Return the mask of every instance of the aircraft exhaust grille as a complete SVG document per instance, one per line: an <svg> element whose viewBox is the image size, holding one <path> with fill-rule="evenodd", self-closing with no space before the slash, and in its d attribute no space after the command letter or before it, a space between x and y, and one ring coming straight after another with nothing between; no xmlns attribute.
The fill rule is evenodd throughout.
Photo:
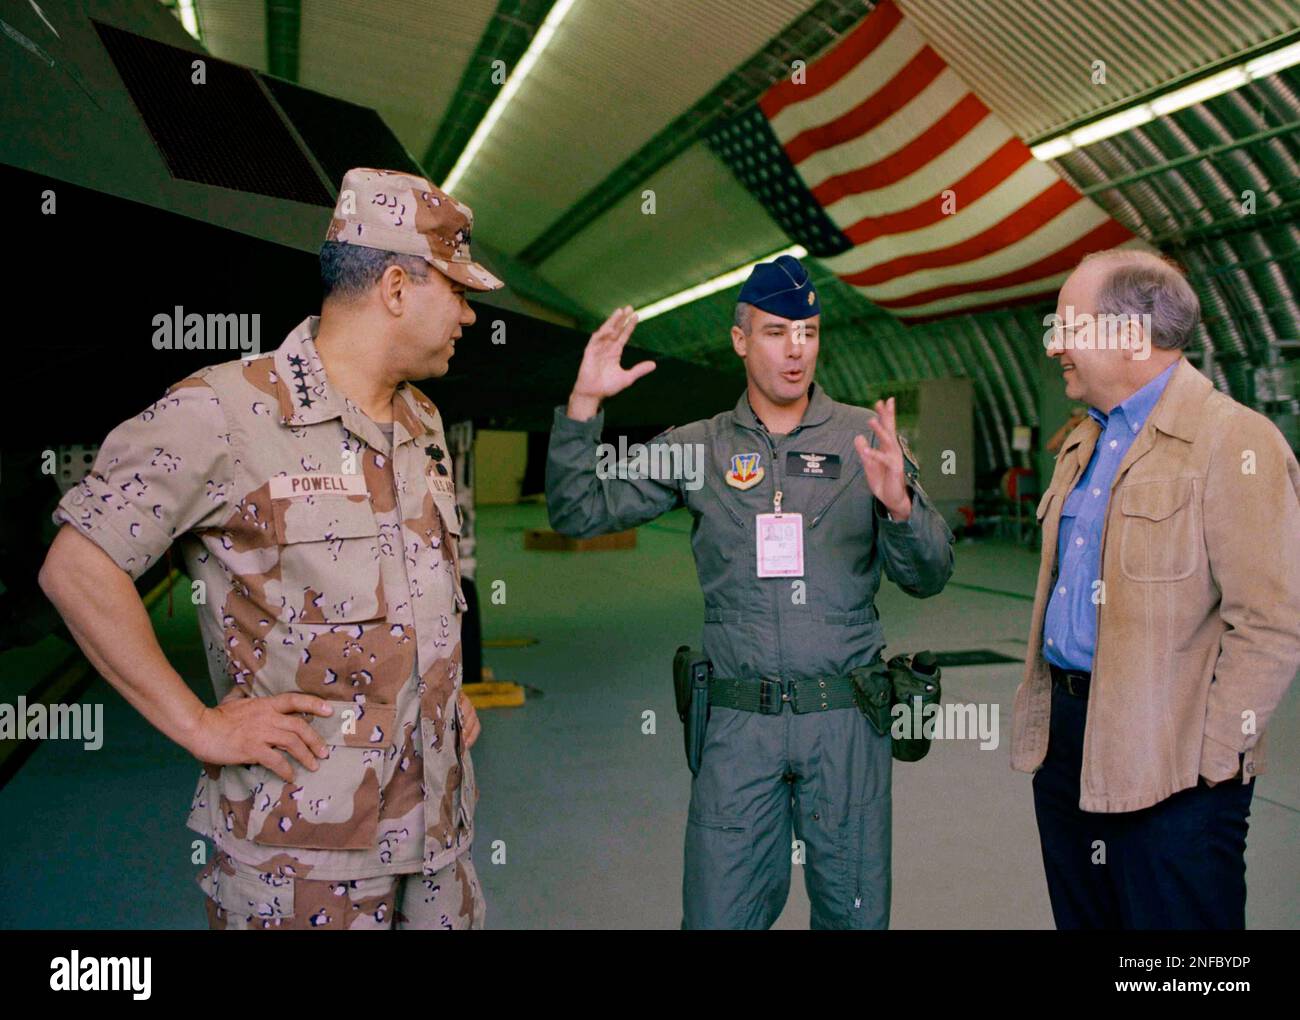
<svg viewBox="0 0 1300 1020"><path fill-rule="evenodd" d="M334 202L311 163L251 71L207 55L161 43L96 21L96 28L173 178L322 206L333 206ZM193 62L199 58L205 62L206 83L192 84Z"/></svg>
<svg viewBox="0 0 1300 1020"><path fill-rule="evenodd" d="M424 177L424 172L406 150L379 114L373 109L319 93L284 80L262 75L262 81L317 161L328 179L339 183L349 169L360 166L398 170Z"/></svg>

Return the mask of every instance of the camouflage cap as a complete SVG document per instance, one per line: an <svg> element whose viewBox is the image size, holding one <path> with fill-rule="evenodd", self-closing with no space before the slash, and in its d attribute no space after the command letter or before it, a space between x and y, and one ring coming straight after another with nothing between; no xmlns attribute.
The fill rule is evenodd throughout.
<svg viewBox="0 0 1300 1020"><path fill-rule="evenodd" d="M480 292L504 287L503 282L471 258L470 242L473 220L472 210L419 176L388 170L354 167L344 176L326 240L422 257L450 279Z"/></svg>

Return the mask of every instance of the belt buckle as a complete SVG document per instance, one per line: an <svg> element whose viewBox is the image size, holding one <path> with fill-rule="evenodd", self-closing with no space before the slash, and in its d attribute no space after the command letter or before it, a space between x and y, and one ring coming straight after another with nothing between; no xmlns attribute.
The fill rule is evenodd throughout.
<svg viewBox="0 0 1300 1020"><path fill-rule="evenodd" d="M1076 671L1066 670L1059 670L1060 682L1068 694L1074 697L1082 697L1081 684L1083 674ZM1080 681L1080 685L1076 687L1076 680Z"/></svg>
<svg viewBox="0 0 1300 1020"><path fill-rule="evenodd" d="M784 683L778 679L760 678L759 709L760 714L779 714L783 711L784 703L790 699L784 688Z"/></svg>
<svg viewBox="0 0 1300 1020"><path fill-rule="evenodd" d="M819 682L820 696L817 690L812 689L816 681L807 679L801 680L788 680L789 692L788 699L790 702L792 711L797 714L813 711L819 705L823 708L827 708L827 700L828 694L825 688L825 680ZM808 688L809 700L805 706L801 708L799 697L801 688Z"/></svg>

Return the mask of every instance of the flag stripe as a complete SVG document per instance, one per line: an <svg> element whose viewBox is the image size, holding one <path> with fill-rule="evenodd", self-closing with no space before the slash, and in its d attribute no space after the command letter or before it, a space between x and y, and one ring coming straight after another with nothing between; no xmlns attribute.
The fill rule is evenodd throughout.
<svg viewBox="0 0 1300 1020"><path fill-rule="evenodd" d="M894 302L949 285L973 286L981 281L1005 276L1025 269L1045 256L1094 229L1104 219L1087 203L1077 203L1018 243L992 252L981 258L938 269L924 270L882 283L860 288L876 302ZM1018 282L1027 282L1027 277Z"/></svg>
<svg viewBox="0 0 1300 1020"><path fill-rule="evenodd" d="M918 94L945 70L946 65L932 48L925 46L899 73L875 93L853 108L827 123L807 129L784 143L788 155L796 166L814 152L859 136L876 127Z"/></svg>
<svg viewBox="0 0 1300 1020"><path fill-rule="evenodd" d="M976 235L994 226L1003 219L1008 205L1044 191L1054 183L1055 177L1044 178L1040 168L1028 161L991 189L984 189L982 182L958 182L953 189L952 201L960 203L961 216L944 212L946 204L943 194L933 196L910 210L875 219L865 218L844 232L856 246L849 257L836 264L836 271L846 273L867 268L881 260L948 246Z"/></svg>
<svg viewBox="0 0 1300 1020"><path fill-rule="evenodd" d="M827 207L827 211L838 223L849 225L866 216L884 215L910 208L915 204L917 195L940 194L976 166L993 156L1007 141L1005 132L995 117L987 116L977 126L944 152L909 175L885 186L845 197ZM1055 180L1057 175L1049 168L1038 164L1043 169L1048 180Z"/></svg>
<svg viewBox="0 0 1300 1020"><path fill-rule="evenodd" d="M1080 200L1078 193L1064 180L1057 182L990 228L960 242L941 248L888 260L844 277L846 283L862 286L879 284L920 270L951 266L982 257L1023 239Z"/></svg>
<svg viewBox="0 0 1300 1020"><path fill-rule="evenodd" d="M886 43L875 50L851 71L832 86L815 94L804 92L805 98L788 106L771 120L773 130L786 140L806 129L826 124L874 93L884 84L895 78L927 45L925 39L905 21L895 29Z"/></svg>
<svg viewBox="0 0 1300 1020"><path fill-rule="evenodd" d="M989 114L987 108L974 95L966 97L944 115L932 128L877 162L830 177L812 188L813 196L827 208L841 198L883 188L916 173L971 132ZM1025 158L1030 158L1029 150L1020 143Z"/></svg>
<svg viewBox="0 0 1300 1020"><path fill-rule="evenodd" d="M770 122L786 107L818 95L838 82L875 51L902 21L902 12L891 3L879 7L874 15L866 18L837 46L814 64L817 73L808 75L808 80L803 84L796 84L792 79L785 79L774 86L760 99L760 107Z"/></svg>
<svg viewBox="0 0 1300 1020"><path fill-rule="evenodd" d="M894 314L910 323L919 323L932 321L959 313L966 314L1039 302L1055 293L1074 268L1070 266L1067 270L1030 283L987 292L965 291L959 296L939 300L927 305L895 310ZM1147 249L1145 243L1131 235L1125 240L1117 244L1107 238L1098 238L1098 247L1090 250L1100 250L1104 247L1137 248Z"/></svg>
<svg viewBox="0 0 1300 1020"><path fill-rule="evenodd" d="M735 117L709 142L793 239L808 246L838 277L878 305L909 321L1041 298L1055 288L1084 253L1134 241L1133 235L1031 153L1023 141L966 86L892 0L883 0L839 44L808 67L805 84L784 81L772 87L751 110L753 123Z"/></svg>
<svg viewBox="0 0 1300 1020"><path fill-rule="evenodd" d="M1055 292L1069 274L1065 273L1035 285L1027 290L1020 288L1010 288L1002 296L983 294L972 294L963 299L954 299L938 302L921 310L902 310L895 312L898 318L903 319L909 324L918 325L949 318L957 314L971 314L1039 303L1047 296Z"/></svg>
<svg viewBox="0 0 1300 1020"><path fill-rule="evenodd" d="M948 297L987 291L1042 280L1046 277L1069 273L1087 253L1111 247L1131 237L1128 231L1115 221L1107 220L1067 246L1021 269L975 282L966 282L931 288L903 298L881 300L873 298L876 303L891 310L919 306Z"/></svg>

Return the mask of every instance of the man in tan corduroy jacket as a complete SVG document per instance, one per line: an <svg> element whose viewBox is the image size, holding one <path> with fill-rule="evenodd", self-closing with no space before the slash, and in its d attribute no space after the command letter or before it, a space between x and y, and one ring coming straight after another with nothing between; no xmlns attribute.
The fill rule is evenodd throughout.
<svg viewBox="0 0 1300 1020"><path fill-rule="evenodd" d="M1030 773L1050 896L1057 927L1243 928L1246 830L1255 777L1264 771L1263 731L1300 666L1300 466L1282 434L1268 419L1227 397L1181 355L1200 318L1196 295L1178 268L1151 253L1116 250L1088 257L1063 285L1046 352L1061 363L1067 396L1090 405L1089 415L1066 439L1037 513L1044 537L1024 675L1014 701L1012 768Z"/></svg>

